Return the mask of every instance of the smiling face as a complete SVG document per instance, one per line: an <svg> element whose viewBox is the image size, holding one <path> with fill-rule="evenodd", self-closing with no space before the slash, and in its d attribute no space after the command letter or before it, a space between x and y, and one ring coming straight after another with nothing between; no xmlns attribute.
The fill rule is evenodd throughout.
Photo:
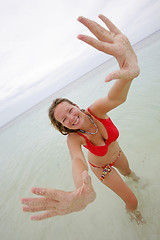
<svg viewBox="0 0 160 240"><path fill-rule="evenodd" d="M70 129L77 130L75 129L80 129L83 123L83 114L80 109L76 106L73 105L69 103L64 101L57 105L54 111L54 115L56 120L62 124L64 126Z"/></svg>

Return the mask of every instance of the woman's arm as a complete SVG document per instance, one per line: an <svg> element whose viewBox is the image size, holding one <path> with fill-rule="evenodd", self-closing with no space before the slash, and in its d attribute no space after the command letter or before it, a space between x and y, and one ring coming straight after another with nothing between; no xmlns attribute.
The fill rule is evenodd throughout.
<svg viewBox="0 0 160 240"><path fill-rule="evenodd" d="M93 111L100 114L104 114L121 104L126 100L127 96L132 80L139 75L140 70L137 62L137 58L135 53L127 37L123 35L120 31L109 19L102 15L99 15L99 17L106 25L110 31L107 30L95 22L91 20L87 19L83 17L79 17L78 20L84 25L95 35L97 39L84 35L79 35L78 38L83 41L95 48L103 52L111 55L115 57L119 65L120 69L110 74L106 77L105 81L108 82L114 79L117 79L113 86L111 88L107 96L103 98L99 99L91 106Z"/></svg>
<svg viewBox="0 0 160 240"><path fill-rule="evenodd" d="M66 192L61 190L44 188L32 188L31 192L41 197L33 198L23 198L21 201L25 206L22 208L24 212L38 212L45 211L42 213L31 217L32 220L41 220L59 215L63 215L82 210L90 203L94 201L96 197L96 194L92 186L91 181L91 177L87 174L88 167L79 142L73 134L70 135L72 136L68 136L68 146L71 154L72 162L72 167L73 177L76 188L77 189L71 192Z"/></svg>
<svg viewBox="0 0 160 240"><path fill-rule="evenodd" d="M55 189L43 188L32 188L32 193L40 197L35 198L25 198L21 199L21 203L25 205L25 206L21 207L24 212L44 212L37 215L35 215L31 216L31 220L43 220L52 217L60 215L65 215L74 212L80 211L84 209L87 205L95 200L96 196L96 194L91 184L91 179L86 170L82 174L82 186L71 192L68 192L60 190Z"/></svg>
<svg viewBox="0 0 160 240"><path fill-rule="evenodd" d="M82 176L83 171L88 171L88 166L82 150L81 148L81 144L79 138L81 137L77 134L73 133L71 134L69 134L67 138L67 142L71 157L72 163L72 172L74 183L77 189L78 188L83 185L82 184L83 181Z"/></svg>

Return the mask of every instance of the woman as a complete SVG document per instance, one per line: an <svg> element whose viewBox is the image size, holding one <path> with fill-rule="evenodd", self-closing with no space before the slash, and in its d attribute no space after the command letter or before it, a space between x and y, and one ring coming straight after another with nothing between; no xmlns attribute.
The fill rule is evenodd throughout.
<svg viewBox="0 0 160 240"><path fill-rule="evenodd" d="M77 105L66 99L56 99L52 104L49 111L49 115L52 123L62 134L68 134L67 141L72 161L72 165L73 179L75 184L76 190L72 192L65 192L60 190L39 188L32 188L32 193L44 197L36 198L30 198L22 199L22 203L27 205L23 207L23 211L28 212L46 211L38 215L30 217L33 220L41 220L58 215L62 215L77 211L84 209L87 205L95 200L96 194L92 186L90 177L88 174L88 166L82 150L82 145L88 149L88 161L92 171L102 182L119 196L124 202L128 211L137 222L144 222L141 214L137 210L138 202L134 194L131 190L125 183L115 169L125 176L130 176L135 180L139 180L131 170L127 160L117 141L118 135L118 130L112 122L107 113L121 104L125 102L130 87L133 79L139 75L139 68L136 55L128 40L116 27L112 22L103 15L98 16L107 26L109 31L93 21L80 16L77 20L84 25L95 35L97 39L84 35L79 35L78 38L95 48L103 52L114 56L119 64L120 70L114 72L108 75L105 80L107 82L117 79L106 97L96 100L88 109L81 111Z"/></svg>

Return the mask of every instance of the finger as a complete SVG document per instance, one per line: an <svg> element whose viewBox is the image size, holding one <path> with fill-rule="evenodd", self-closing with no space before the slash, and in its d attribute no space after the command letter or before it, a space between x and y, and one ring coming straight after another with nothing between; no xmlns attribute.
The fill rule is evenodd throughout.
<svg viewBox="0 0 160 240"><path fill-rule="evenodd" d="M41 199L33 198L23 198L22 200L21 198L21 203L28 206L42 205L42 203Z"/></svg>
<svg viewBox="0 0 160 240"><path fill-rule="evenodd" d="M79 36L78 34L78 39L81 40L86 43L100 51L104 52L110 55L113 55L114 49L113 45L105 42L102 42L89 36L84 35L80 34Z"/></svg>
<svg viewBox="0 0 160 240"><path fill-rule="evenodd" d="M25 212L35 212L44 211L52 209L53 211L53 207L49 209L48 207L44 206L26 206L22 207L22 210Z"/></svg>
<svg viewBox="0 0 160 240"><path fill-rule="evenodd" d="M33 193L37 195L44 196L50 198L51 198L56 201L60 201L64 200L65 196L65 192L61 190L46 188L32 188L31 192L32 190L32 194Z"/></svg>
<svg viewBox="0 0 160 240"><path fill-rule="evenodd" d="M51 206L55 207L58 206L58 201L56 201L50 198L23 198L25 199L21 199L21 203L28 206L38 206L36 207L40 206L44 206L47 207Z"/></svg>
<svg viewBox="0 0 160 240"><path fill-rule="evenodd" d="M31 220L42 220L53 217L58 215L57 211L55 210L51 211L47 211L41 214L33 216L31 216Z"/></svg>
<svg viewBox="0 0 160 240"><path fill-rule="evenodd" d="M43 198L23 198L22 200L21 198L21 203L28 206L41 206L43 203Z"/></svg>
<svg viewBox="0 0 160 240"><path fill-rule="evenodd" d="M100 13L99 17L106 25L110 31L114 33L115 34L121 34L121 32L108 18L101 14Z"/></svg>
<svg viewBox="0 0 160 240"><path fill-rule="evenodd" d="M110 32L94 21L91 20L83 17L82 16L78 18L79 23L80 22L90 30L99 40L111 43L113 42L113 37L110 33Z"/></svg>

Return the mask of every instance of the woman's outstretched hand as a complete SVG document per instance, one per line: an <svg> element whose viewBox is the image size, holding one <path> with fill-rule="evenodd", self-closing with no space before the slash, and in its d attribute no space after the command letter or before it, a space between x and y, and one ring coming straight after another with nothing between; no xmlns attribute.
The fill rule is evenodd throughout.
<svg viewBox="0 0 160 240"><path fill-rule="evenodd" d="M42 197L34 198L24 198L21 200L22 204L27 205L22 208L24 212L36 212L45 211L39 215L35 215L30 218L33 220L41 220L55 216L59 215L63 215L82 210L83 209L90 203L95 200L96 196L96 194L91 184L91 179L86 170L82 174L83 182L82 186L74 191L72 192L65 192L60 190L43 188L32 188L32 193Z"/></svg>
<svg viewBox="0 0 160 240"><path fill-rule="evenodd" d="M79 17L78 20L80 22L84 25L94 34L97 39L94 38L89 36L83 35L82 34L78 35L78 39L79 39L85 42L95 48L103 52L113 56L116 58L119 64L120 70L114 72L108 75L105 80L106 82L110 81L114 79L124 79L129 81L138 76L140 71L139 68L136 55L127 37L121 33L121 31L107 18L101 14L99 17L105 24L108 28L110 30L108 30L96 23L96 22L89 19L83 17Z"/></svg>

